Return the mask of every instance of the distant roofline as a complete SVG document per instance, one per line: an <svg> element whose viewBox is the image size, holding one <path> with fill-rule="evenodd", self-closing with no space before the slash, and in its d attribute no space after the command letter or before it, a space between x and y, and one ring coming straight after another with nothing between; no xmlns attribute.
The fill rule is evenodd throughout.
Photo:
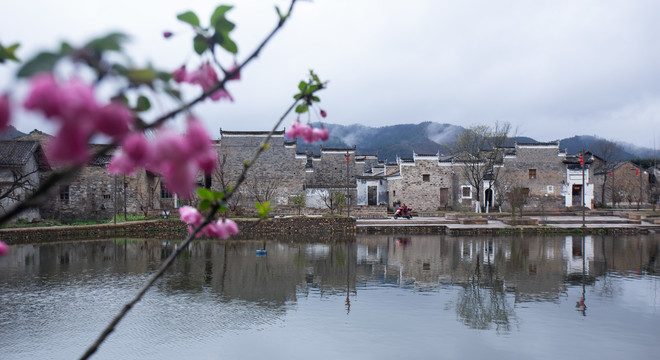
<svg viewBox="0 0 660 360"><path fill-rule="evenodd" d="M263 137L267 136L272 132L268 131L227 131L220 129L220 131L221 137L226 136L254 136ZM273 132L273 136L282 137L283 137L285 132L286 131L282 130L281 131L277 131Z"/></svg>

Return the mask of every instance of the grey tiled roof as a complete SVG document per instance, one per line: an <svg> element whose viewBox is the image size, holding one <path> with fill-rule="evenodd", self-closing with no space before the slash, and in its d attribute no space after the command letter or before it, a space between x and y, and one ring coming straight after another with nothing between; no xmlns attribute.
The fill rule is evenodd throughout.
<svg viewBox="0 0 660 360"><path fill-rule="evenodd" d="M20 167L26 164L30 158L39 148L39 143L32 141L0 141L0 166L5 167Z"/></svg>

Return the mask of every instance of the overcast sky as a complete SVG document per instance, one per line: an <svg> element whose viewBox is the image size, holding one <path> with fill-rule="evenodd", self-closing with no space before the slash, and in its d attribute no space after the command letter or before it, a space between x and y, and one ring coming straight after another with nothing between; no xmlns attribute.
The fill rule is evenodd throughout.
<svg viewBox="0 0 660 360"><path fill-rule="evenodd" d="M331 83L321 97L330 123L378 126L429 121L465 126L510 122L520 134L543 142L576 135L593 135L649 147L660 147L660 0L472 1L413 0L405 1L373 0L317 0L298 3L289 23L243 73L242 80L227 87L235 98L234 104L208 102L196 110L215 138L219 128L230 130L268 130L291 101L298 82L311 68ZM219 2L202 0L189 1L89 0L3 1L1 8L0 41L3 45L20 42L19 58L27 59L40 50L54 49L62 39L77 44L115 29L133 36L127 50L142 65L150 61L162 69L174 69L186 62L193 67L199 64L191 45L192 32L175 15L189 9L198 13L204 25ZM287 1L237 0L227 17L238 25L233 36L239 47L238 59L242 61L277 22L274 5L287 8ZM15 66L0 66L0 92L14 87ZM22 114L15 126L24 133L38 126L35 119ZM161 34L165 29L177 33L173 39L165 40Z"/></svg>

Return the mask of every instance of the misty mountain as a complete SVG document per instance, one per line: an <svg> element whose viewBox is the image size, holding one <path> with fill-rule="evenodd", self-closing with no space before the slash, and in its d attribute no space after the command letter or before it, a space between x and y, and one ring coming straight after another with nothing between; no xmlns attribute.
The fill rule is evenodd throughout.
<svg viewBox="0 0 660 360"><path fill-rule="evenodd" d="M0 133L0 140L4 141L7 140L11 140L18 137L26 135L25 133L19 131L14 127L11 124L7 127L9 128L4 131Z"/></svg>
<svg viewBox="0 0 660 360"><path fill-rule="evenodd" d="M394 162L398 156L404 158L412 158L413 153L422 154L450 153L458 136L465 128L450 124L442 124L431 122L424 122L419 124L404 124L380 127L369 127L356 124L352 125L324 124L330 131L330 139L320 145L326 148L351 148L355 146L358 155L377 155L379 159ZM559 140L559 147L571 154L587 150L597 155L601 154L598 143L604 139L594 136L575 136ZM652 149L638 147L631 144L618 142L622 149L617 159L624 160L638 158L650 158L654 156ZM316 154L320 154L320 148L318 144L305 144L299 140L297 147L298 151L306 151ZM518 136L508 141L507 146L513 146L515 142L524 143L536 143L540 142L530 137Z"/></svg>

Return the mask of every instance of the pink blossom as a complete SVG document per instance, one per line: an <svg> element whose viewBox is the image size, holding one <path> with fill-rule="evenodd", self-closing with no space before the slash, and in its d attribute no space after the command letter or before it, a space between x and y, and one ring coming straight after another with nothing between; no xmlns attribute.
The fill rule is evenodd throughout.
<svg viewBox="0 0 660 360"><path fill-rule="evenodd" d="M217 101L223 99L227 99L232 102L234 101L234 100L230 93L224 89L222 88L214 92L209 96L213 101Z"/></svg>
<svg viewBox="0 0 660 360"><path fill-rule="evenodd" d="M72 122L76 123L82 120L92 120L97 113L100 107L95 98L93 86L85 83L79 79L72 79L59 88L60 93L59 100L61 103L61 112L59 115L61 122Z"/></svg>
<svg viewBox="0 0 660 360"><path fill-rule="evenodd" d="M172 37L173 35L173 33L169 31L164 31L163 33L163 37L167 39L168 38Z"/></svg>
<svg viewBox="0 0 660 360"><path fill-rule="evenodd" d="M157 156L154 160L155 163L163 162L186 163L191 152L189 142L183 137L172 130L166 129L167 130L160 131L157 136L158 141L155 144L154 151Z"/></svg>
<svg viewBox="0 0 660 360"><path fill-rule="evenodd" d="M172 76L175 81L175 82L180 83L188 81L189 76L185 68L185 65L184 65L172 72Z"/></svg>
<svg viewBox="0 0 660 360"><path fill-rule="evenodd" d="M320 114L324 119L327 115L327 114L325 110L320 110Z"/></svg>
<svg viewBox="0 0 660 360"><path fill-rule="evenodd" d="M184 206L178 209L181 216L181 220L186 223L194 226L198 226L202 222L203 218L199 211L195 208L190 206Z"/></svg>
<svg viewBox="0 0 660 360"><path fill-rule="evenodd" d="M195 188L198 169L195 164L188 162L167 161L161 165L161 175L163 176L163 180L166 186L170 191L179 195L185 198L189 198L192 194Z"/></svg>
<svg viewBox="0 0 660 360"><path fill-rule="evenodd" d="M35 76L30 79L30 87L31 89L24 103L24 108L32 110L39 110L43 112L48 119L61 114L61 105L59 87L51 73L44 73Z"/></svg>
<svg viewBox="0 0 660 360"><path fill-rule="evenodd" d="M313 139L316 141L324 141L328 140L329 136L329 131L328 129L323 127L324 128L317 128L313 129Z"/></svg>
<svg viewBox="0 0 660 360"><path fill-rule="evenodd" d="M154 149L142 133L131 133L125 137L122 145L122 149L126 154L137 166L146 167L150 164L154 156Z"/></svg>
<svg viewBox="0 0 660 360"><path fill-rule="evenodd" d="M233 235L238 234L239 230L238 226L233 220L227 219L223 219L221 224L226 228L229 233L229 234Z"/></svg>
<svg viewBox="0 0 660 360"><path fill-rule="evenodd" d="M205 152L195 156L195 160L200 169L206 174L208 175L212 174L215 169L217 168L218 164L218 155L215 149L210 149Z"/></svg>
<svg viewBox="0 0 660 360"><path fill-rule="evenodd" d="M194 154L207 152L206 151L214 146L204 127L202 123L193 117L188 117L187 130L185 138L188 143L190 151Z"/></svg>
<svg viewBox="0 0 660 360"><path fill-rule="evenodd" d="M114 153L107 171L111 174L122 174L131 175L135 173L136 164L126 153L120 150Z"/></svg>
<svg viewBox="0 0 660 360"><path fill-rule="evenodd" d="M286 136L290 138L300 137L307 143L311 143L319 141L326 141L329 137L329 131L325 128L321 128L317 129L313 128L308 124L305 125L301 124L299 120L296 120L286 132Z"/></svg>
<svg viewBox="0 0 660 360"><path fill-rule="evenodd" d="M217 73L210 62L204 62L197 71L190 72L186 72L185 65L174 71L172 74L174 80L179 83L185 82L202 86L203 92L206 92L217 86L219 81ZM221 88L214 92L209 96L214 102L222 99L228 99L233 102L233 97L226 90ZM233 76L232 79L236 77L237 76Z"/></svg>
<svg viewBox="0 0 660 360"><path fill-rule="evenodd" d="M7 254L9 250L7 245L4 242L0 241L0 256L3 256Z"/></svg>
<svg viewBox="0 0 660 360"><path fill-rule="evenodd" d="M87 123L84 122L79 125L72 123L66 123L61 127L55 137L52 138L47 147L47 154L49 159L55 163L70 165L80 165L84 164L90 160L91 156L89 152L88 143L92 133L91 128Z"/></svg>
<svg viewBox="0 0 660 360"><path fill-rule="evenodd" d="M5 95L0 96L0 133L2 133L9 124L11 115L10 110L9 98L8 94L3 94Z"/></svg>
<svg viewBox="0 0 660 360"><path fill-rule="evenodd" d="M99 110L95 118L96 122L96 129L100 132L113 138L116 140L121 140L130 132L130 127L133 123L134 119L132 112L123 105L117 102L113 102L107 105L106 105Z"/></svg>
<svg viewBox="0 0 660 360"><path fill-rule="evenodd" d="M76 123L82 120L88 120L92 118L99 106L96 101L93 87L78 79L73 79L62 85L58 84L52 74L44 73L33 77L30 82L31 90L24 104L25 109L42 111L47 118L58 121L62 123Z"/></svg>

